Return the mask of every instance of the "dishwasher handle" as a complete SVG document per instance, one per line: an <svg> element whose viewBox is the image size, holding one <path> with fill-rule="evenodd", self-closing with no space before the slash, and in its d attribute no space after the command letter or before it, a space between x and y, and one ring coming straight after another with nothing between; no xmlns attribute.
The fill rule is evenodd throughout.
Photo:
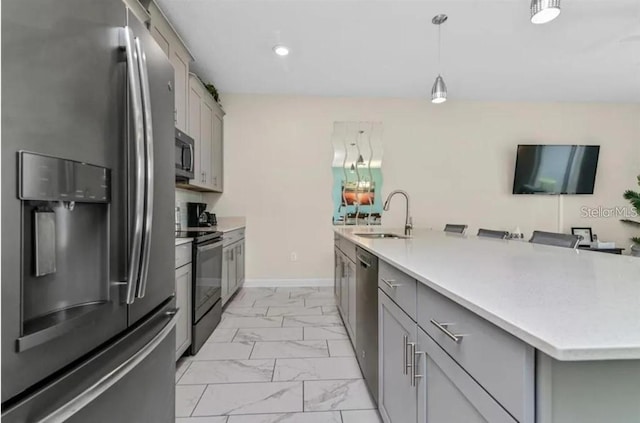
<svg viewBox="0 0 640 423"><path fill-rule="evenodd" d="M360 263L366 268L370 268L372 264L367 260L361 256L359 255L357 255L357 257Z"/></svg>

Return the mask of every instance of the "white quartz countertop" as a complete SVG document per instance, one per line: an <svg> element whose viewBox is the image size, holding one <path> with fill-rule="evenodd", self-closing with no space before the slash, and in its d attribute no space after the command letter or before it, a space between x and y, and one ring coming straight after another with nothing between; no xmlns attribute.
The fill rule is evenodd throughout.
<svg viewBox="0 0 640 423"><path fill-rule="evenodd" d="M219 231L224 233L229 232L246 227L246 217L217 217L217 226L205 227L199 227L195 228L189 227L185 229L188 231L197 231L212 232Z"/></svg>
<svg viewBox="0 0 640 423"><path fill-rule="evenodd" d="M175 238L175 246L184 245L182 244L191 243L193 240L193 238Z"/></svg>
<svg viewBox="0 0 640 423"><path fill-rule="evenodd" d="M234 230L241 229L246 227L246 217L219 217L217 220L217 225L216 227L218 231L225 232L229 232Z"/></svg>
<svg viewBox="0 0 640 423"><path fill-rule="evenodd" d="M402 229L359 227L336 227L335 232L376 255L383 260L555 359L566 361L640 359L640 258L532 244L526 242L464 236L429 230L415 230L412 239L369 239L353 235L362 232L390 232L402 234Z"/></svg>

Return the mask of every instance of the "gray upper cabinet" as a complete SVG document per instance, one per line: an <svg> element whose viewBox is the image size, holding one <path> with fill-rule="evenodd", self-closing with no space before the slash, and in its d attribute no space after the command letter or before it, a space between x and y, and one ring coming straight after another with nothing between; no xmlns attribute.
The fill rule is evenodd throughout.
<svg viewBox="0 0 640 423"><path fill-rule="evenodd" d="M418 364L416 370L421 375L418 385L418 423L518 423L515 419L503 408L432 340L423 330L418 329L418 338L416 359ZM397 419L399 423L405 421Z"/></svg>
<svg viewBox="0 0 640 423"><path fill-rule="evenodd" d="M223 192L223 160L224 152L223 141L224 111L215 103L213 117L213 127L211 152L212 156L211 173L212 177L211 182L211 190L218 192Z"/></svg>
<svg viewBox="0 0 640 423"><path fill-rule="evenodd" d="M187 47L159 7L152 1L149 5L148 15L149 29L152 36L169 59L174 69L174 84L172 88L175 100L174 115L174 122L175 126L194 138L194 178L187 184L179 184L184 188L209 192L223 192L223 120L225 113L194 73L190 73L190 63L194 60ZM138 4L136 10L145 11L136 0L125 0L125 3Z"/></svg>
<svg viewBox="0 0 640 423"><path fill-rule="evenodd" d="M413 386L412 379L414 361L411 356L412 348L417 342L417 324L393 302L382 290L378 290L379 298L379 311L378 315L379 323L379 381L378 404L380 413L385 423L411 423L417 421L417 387ZM454 420L433 420L433 423L447 422L454 423Z"/></svg>
<svg viewBox="0 0 640 423"><path fill-rule="evenodd" d="M223 170L222 166L223 144L223 120L224 112L215 101L198 77L194 74L189 74L188 114L189 123L187 131L194 139L194 177L186 187L201 191L222 192L223 184Z"/></svg>
<svg viewBox="0 0 640 423"><path fill-rule="evenodd" d="M171 25L164 14L154 2L150 2L148 11L150 19L149 24L149 30L152 36L168 57L174 69L174 84L172 88L174 92L175 101L174 114L174 123L176 127L188 133L188 116L189 64L193 59L187 48L175 30ZM127 0L131 2L136 0Z"/></svg>

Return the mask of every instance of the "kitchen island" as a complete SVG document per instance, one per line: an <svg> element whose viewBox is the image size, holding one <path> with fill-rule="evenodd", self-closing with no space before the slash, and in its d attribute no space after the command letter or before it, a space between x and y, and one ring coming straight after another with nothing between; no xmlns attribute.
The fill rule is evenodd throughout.
<svg viewBox="0 0 640 423"><path fill-rule="evenodd" d="M422 230L416 230L410 239L368 239L355 234L373 231L402 234L402 230L360 227L337 227L335 245L364 249L380 259L379 282L379 407L386 422L490 421L551 423L578 422L640 422L640 260L634 257L609 255L526 243Z"/></svg>

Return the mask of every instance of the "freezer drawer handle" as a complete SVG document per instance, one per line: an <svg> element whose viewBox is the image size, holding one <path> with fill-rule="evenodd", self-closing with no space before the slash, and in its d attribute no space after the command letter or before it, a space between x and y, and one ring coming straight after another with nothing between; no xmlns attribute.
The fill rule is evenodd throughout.
<svg viewBox="0 0 640 423"><path fill-rule="evenodd" d="M125 376L154 351L158 346L171 332L175 326L178 318L177 313L178 309L166 311L165 316L171 316L171 318L165 327L148 343L138 352L80 394L65 404L42 419L38 420L38 423L61 423L67 420L77 413L101 395Z"/></svg>

